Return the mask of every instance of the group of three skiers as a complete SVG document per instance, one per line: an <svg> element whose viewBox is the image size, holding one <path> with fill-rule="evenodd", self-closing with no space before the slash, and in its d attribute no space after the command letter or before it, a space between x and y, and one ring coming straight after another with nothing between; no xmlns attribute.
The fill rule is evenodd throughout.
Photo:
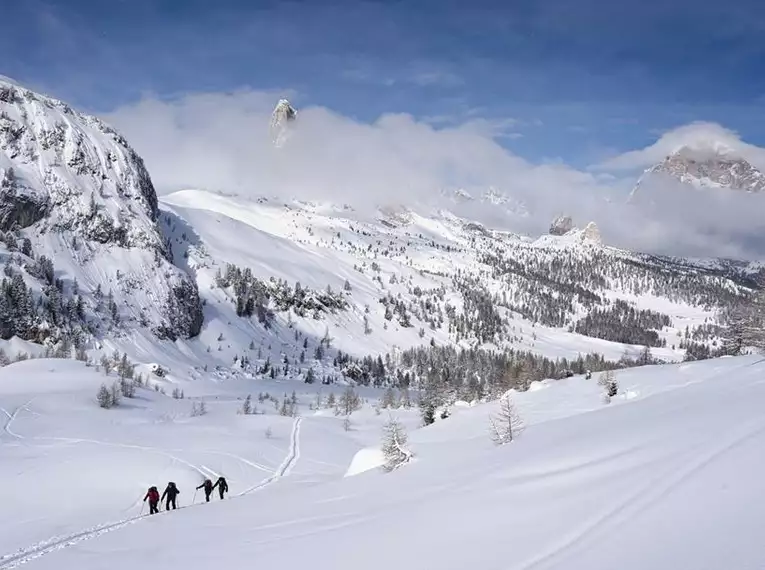
<svg viewBox="0 0 765 570"><path fill-rule="evenodd" d="M144 498L145 503L148 499L151 514L159 513L158 504L166 499L165 510L176 509L176 500L177 496L180 492L174 482L169 482L161 497L156 486L150 487ZM224 499L224 493L229 490L227 482L225 478L220 476L214 485L210 479L207 479L199 486L195 489L204 489L206 502L210 502L210 497L214 489L218 487L220 498Z"/></svg>

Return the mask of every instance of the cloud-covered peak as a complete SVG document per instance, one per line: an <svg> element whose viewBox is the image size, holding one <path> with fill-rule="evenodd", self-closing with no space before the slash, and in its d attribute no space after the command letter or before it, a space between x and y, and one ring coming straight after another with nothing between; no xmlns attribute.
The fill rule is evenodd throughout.
<svg viewBox="0 0 765 570"><path fill-rule="evenodd" d="M598 169L607 170L627 170L647 168L663 161L669 156L678 155L699 161L721 156L729 159L742 158L760 168L765 168L765 149L744 142L737 133L716 123L704 122L695 122L666 132L653 144L645 148L624 153L598 165Z"/></svg>

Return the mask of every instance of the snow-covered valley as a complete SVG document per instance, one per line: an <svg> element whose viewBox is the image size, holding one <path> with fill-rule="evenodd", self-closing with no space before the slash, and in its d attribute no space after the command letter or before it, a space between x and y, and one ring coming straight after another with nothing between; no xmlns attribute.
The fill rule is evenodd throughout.
<svg viewBox="0 0 765 570"><path fill-rule="evenodd" d="M207 414L190 417L190 400L172 400L143 389L127 405L109 410L98 409L94 394L103 376L75 361L35 360L12 365L0 370L0 392L5 424L0 440L0 469L5 488L0 533L0 568L104 568L151 568L261 565L347 569L401 567L480 568L756 568L765 562L759 534L765 519L763 487L759 484L765 428L761 412L765 364L756 356L618 371L619 392L606 406L596 379L580 377L537 383L512 397L527 427L512 443L496 447L489 438L488 423L497 403L453 406L451 417L421 429L416 409L397 408L374 413L374 390L364 394L370 400L351 416L350 430L331 411L313 409L319 387L305 386L298 390L296 417L280 417L268 401L253 415L238 414L244 392L282 394L286 384L265 380L239 386L208 384ZM391 413L408 428L412 461L389 474L380 470L373 449L380 446L381 427ZM178 483L180 511L147 516L141 498L150 484L162 489L169 479ZM232 493L207 505L194 487L220 473L227 477Z"/></svg>

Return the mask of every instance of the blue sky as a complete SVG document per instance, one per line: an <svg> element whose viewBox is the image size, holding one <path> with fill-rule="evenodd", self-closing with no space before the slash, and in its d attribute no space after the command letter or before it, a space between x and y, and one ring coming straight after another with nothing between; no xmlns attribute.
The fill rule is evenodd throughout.
<svg viewBox="0 0 765 570"><path fill-rule="evenodd" d="M404 112L443 125L479 117L495 121L502 145L531 161L559 160L581 167L620 152L650 145L661 132L695 120L716 121L739 132L746 141L765 147L765 6L758 0L703 4L693 0L517 0L493 1L417 0L362 2L307 2L160 0L8 0L3 3L2 73L88 110L108 112L149 94L166 100L197 92L218 92L244 88L291 91L298 106L321 105L366 122L386 112Z"/></svg>

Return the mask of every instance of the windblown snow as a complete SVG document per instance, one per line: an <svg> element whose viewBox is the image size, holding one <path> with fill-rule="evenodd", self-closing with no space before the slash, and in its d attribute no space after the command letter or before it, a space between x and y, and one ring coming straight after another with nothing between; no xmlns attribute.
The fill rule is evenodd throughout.
<svg viewBox="0 0 765 570"><path fill-rule="evenodd" d="M580 377L540 383L512 397L528 427L511 443L497 448L489 439L486 425L497 404L457 405L449 418L421 429L415 410L391 409L378 416L373 410L374 391L344 431L342 419L313 405L319 389L304 385L298 392L296 417L278 417L268 400L255 415L236 414L243 402L234 395L265 390L281 397L284 383L261 381L235 385L205 383L207 414L190 417L188 399L172 400L145 389L128 405L111 411L97 408L93 396L104 376L75 361L33 360L0 369L0 472L6 491L0 516L0 568L156 569L261 566L389 569L392 565L404 568L590 568L594 569L757 568L765 564L761 533L765 519L765 489L761 484L765 422L760 408L765 394L765 364L760 357L738 357L695 363L618 371L619 394L604 405L597 380ZM408 427L413 461L388 474L380 471L375 460L381 426L391 413ZM161 488L171 479L181 490L179 511L147 516L141 498L150 484ZM193 487L220 474L227 476L231 495L206 505Z"/></svg>

